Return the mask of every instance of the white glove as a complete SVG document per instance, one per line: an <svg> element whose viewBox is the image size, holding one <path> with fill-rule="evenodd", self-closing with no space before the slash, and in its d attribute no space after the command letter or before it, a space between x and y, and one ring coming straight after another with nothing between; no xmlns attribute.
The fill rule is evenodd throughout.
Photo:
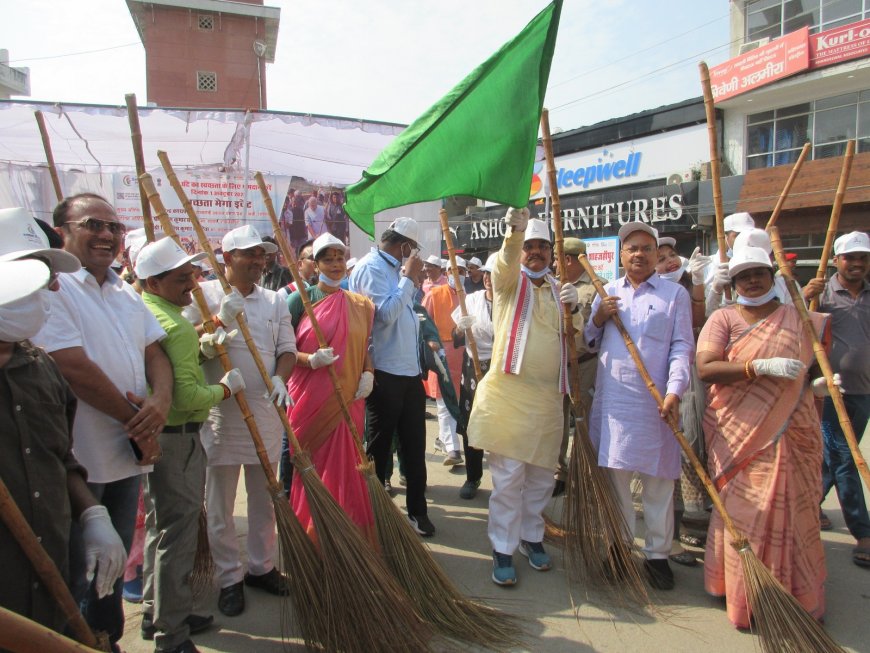
<svg viewBox="0 0 870 653"><path fill-rule="evenodd" d="M279 406L283 405L286 408L292 407L294 403L287 390L286 383L280 375L271 376L272 388L271 392L267 392L263 395L272 403L274 403Z"/></svg>
<svg viewBox="0 0 870 653"><path fill-rule="evenodd" d="M700 254L700 247L696 247L689 259L687 268L691 275L692 283L694 285L704 285L705 270L711 261L711 257Z"/></svg>
<svg viewBox="0 0 870 653"><path fill-rule="evenodd" d="M789 379L796 379L801 372L805 369L805 365L800 360L788 358L777 357L766 359L757 359L753 361L753 366L757 375L767 375Z"/></svg>
<svg viewBox="0 0 870 653"><path fill-rule="evenodd" d="M96 569L95 589L99 599L112 594L115 581L124 573L127 557L122 541L113 526L106 507L101 504L89 507L79 516L79 523L82 529L86 558L86 577L89 582L94 579Z"/></svg>
<svg viewBox="0 0 870 653"><path fill-rule="evenodd" d="M333 364L341 356L335 355L332 347L327 347L319 349L308 357L308 364L311 369L318 369L327 365Z"/></svg>
<svg viewBox="0 0 870 653"><path fill-rule="evenodd" d="M524 207L522 208L510 208L507 212L504 219L506 225L511 227L513 231L523 231L526 229L530 215L529 209Z"/></svg>
<svg viewBox="0 0 870 653"><path fill-rule="evenodd" d="M354 396L354 400L365 398L371 393L373 389L374 377L372 372L368 371L364 371L361 375L357 390Z"/></svg>
<svg viewBox="0 0 870 653"><path fill-rule="evenodd" d="M825 376L814 379L811 384L812 393L817 397L823 397L830 396L830 392L828 388ZM839 373L835 373L833 376L833 383L838 389L841 394L843 394L841 378Z"/></svg>
<svg viewBox="0 0 870 653"><path fill-rule="evenodd" d="M238 368L234 368L229 371L220 379L219 383L225 386L230 390L231 396L236 394L246 388L245 382L239 369Z"/></svg>
<svg viewBox="0 0 870 653"><path fill-rule="evenodd" d="M465 316L460 316L455 323L457 330L462 331L466 331L472 328L477 321L475 315L467 315Z"/></svg>
<svg viewBox="0 0 870 653"><path fill-rule="evenodd" d="M244 309L245 299L235 288L221 299L220 306L217 317L223 325L228 326L235 322L237 317Z"/></svg>
<svg viewBox="0 0 870 653"><path fill-rule="evenodd" d="M723 262L718 264L718 268L715 272L711 282L712 290L718 294L722 294L725 288L730 285L730 277L728 271L728 262Z"/></svg>
<svg viewBox="0 0 870 653"><path fill-rule="evenodd" d="M236 336L238 332L237 328L229 332L222 327L217 327L213 333L204 333L199 337L200 346L200 350L205 358L212 359L218 355L215 345L221 345L228 344L230 340Z"/></svg>
<svg viewBox="0 0 870 653"><path fill-rule="evenodd" d="M561 286L559 294L561 302L572 310L577 306L579 299L578 289L570 283L566 283Z"/></svg>

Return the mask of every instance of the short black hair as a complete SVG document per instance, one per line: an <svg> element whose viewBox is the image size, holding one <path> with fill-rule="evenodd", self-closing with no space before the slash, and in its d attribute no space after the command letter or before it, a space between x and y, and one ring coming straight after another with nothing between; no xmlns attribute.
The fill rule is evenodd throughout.
<svg viewBox="0 0 870 653"><path fill-rule="evenodd" d="M759 266L768 271L772 280L776 277L773 269L769 267L763 266ZM736 275L731 278L731 284L732 290L736 288ZM753 268L748 268L751 269Z"/></svg>
<svg viewBox="0 0 870 653"><path fill-rule="evenodd" d="M264 242L268 242L272 244L277 245L277 243L275 239L271 236L262 236L262 241Z"/></svg>
<svg viewBox="0 0 870 653"><path fill-rule="evenodd" d="M64 238L47 223L39 218L35 218L36 222L47 237L50 247L56 249L62 249L64 245Z"/></svg>
<svg viewBox="0 0 870 653"><path fill-rule="evenodd" d="M381 242L389 245L407 243L413 243L414 241L391 229L386 229L381 236Z"/></svg>
<svg viewBox="0 0 870 653"><path fill-rule="evenodd" d="M54 227L58 227L63 226L67 221L69 209L74 202L81 199L96 199L110 205L112 204L105 198L97 194L88 192L83 192L65 198L59 203L55 207L52 214Z"/></svg>
<svg viewBox="0 0 870 653"><path fill-rule="evenodd" d="M313 245L314 239L309 239L297 246L296 253L296 258L300 257L302 252L305 248Z"/></svg>

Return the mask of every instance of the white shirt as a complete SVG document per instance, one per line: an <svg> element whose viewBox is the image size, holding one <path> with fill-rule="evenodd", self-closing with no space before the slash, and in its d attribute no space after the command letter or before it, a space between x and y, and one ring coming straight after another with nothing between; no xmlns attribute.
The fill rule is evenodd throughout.
<svg viewBox="0 0 870 653"><path fill-rule="evenodd" d="M476 319L472 332L477 348L479 360L488 360L492 359L492 353L494 329L492 319L492 311L491 304L486 301L486 290L478 290L466 296L466 307L468 315L473 315ZM461 309L458 305L452 312L451 317L455 323L461 316ZM470 358L470 349L468 353Z"/></svg>
<svg viewBox="0 0 870 653"><path fill-rule="evenodd" d="M145 374L144 351L147 346L165 337L165 332L132 287L111 270L101 287L92 274L83 268L75 273L61 274L60 291L51 293L51 312L46 324L32 341L49 352L81 346L88 358L101 368L122 395L130 391L141 397L147 396L147 384ZM138 465L123 424L79 399L73 430L74 454L87 470L89 482L108 483L151 471L152 467Z"/></svg>
<svg viewBox="0 0 870 653"><path fill-rule="evenodd" d="M276 292L255 286L253 291L245 297L244 311L253 340L270 378L274 373L278 356L288 352L296 354L295 335L287 303L280 300ZM201 429L200 436L210 465L256 464L258 460L249 431L235 400L226 400L211 409L208 420ZM266 387L241 333L228 344L228 353L233 366L240 369L246 385L245 395L271 463L276 462L280 456L283 426L274 406L267 398L272 386ZM225 295L218 279L202 283L201 287L211 313L216 314ZM224 374L219 358L204 362L203 367L208 384L217 383ZM196 324L202 321L195 304L184 310L185 316Z"/></svg>

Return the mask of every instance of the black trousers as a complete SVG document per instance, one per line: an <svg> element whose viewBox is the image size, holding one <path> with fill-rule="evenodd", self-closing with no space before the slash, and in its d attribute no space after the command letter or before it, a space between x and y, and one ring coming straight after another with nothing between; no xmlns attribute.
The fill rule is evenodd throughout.
<svg viewBox="0 0 870 653"><path fill-rule="evenodd" d="M396 433L402 454L404 470L407 481L406 492L406 506L409 516L421 516L427 514L425 494L427 475L425 456L425 393L420 376L405 376L395 375L375 369L374 389L366 400L366 413L368 429L367 455L374 460L376 472L382 483L385 479L391 453L392 436Z"/></svg>

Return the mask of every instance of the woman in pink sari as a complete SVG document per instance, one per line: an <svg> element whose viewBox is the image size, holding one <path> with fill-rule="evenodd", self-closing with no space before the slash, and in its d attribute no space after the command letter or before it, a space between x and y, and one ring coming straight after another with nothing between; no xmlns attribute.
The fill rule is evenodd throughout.
<svg viewBox="0 0 870 653"><path fill-rule="evenodd" d="M367 539L375 541L373 515L365 480L358 469L360 459L350 430L344 419L327 367L332 365L339 379L343 395L358 433L362 433L364 424L364 399L373 389L373 375L367 349L374 313L373 303L363 296L342 290L340 284L346 274L346 246L328 232L314 240L312 253L319 272L319 283L308 290L317 321L329 346L320 348L298 291L289 296L288 304L296 331L298 361L287 386L295 404L287 414L301 446L311 453L314 465L324 484ZM294 475L290 496L291 505L300 522L316 543L317 539L303 486L298 475Z"/></svg>
<svg viewBox="0 0 870 653"><path fill-rule="evenodd" d="M698 340L697 363L701 379L710 384L707 408L703 424L708 453L708 469L727 510L739 530L748 538L754 552L793 596L816 618L823 618L826 570L819 529L820 474L823 450L819 422L807 376L814 357L810 339L794 306L779 304L773 287L774 277L768 254L760 248L744 247L730 260L729 271L737 302L716 311L704 326ZM740 560L720 515L714 512L710 521L704 562L706 591L726 598L728 617L736 627L749 628L750 618ZM810 313L816 331L821 332L826 317Z"/></svg>

